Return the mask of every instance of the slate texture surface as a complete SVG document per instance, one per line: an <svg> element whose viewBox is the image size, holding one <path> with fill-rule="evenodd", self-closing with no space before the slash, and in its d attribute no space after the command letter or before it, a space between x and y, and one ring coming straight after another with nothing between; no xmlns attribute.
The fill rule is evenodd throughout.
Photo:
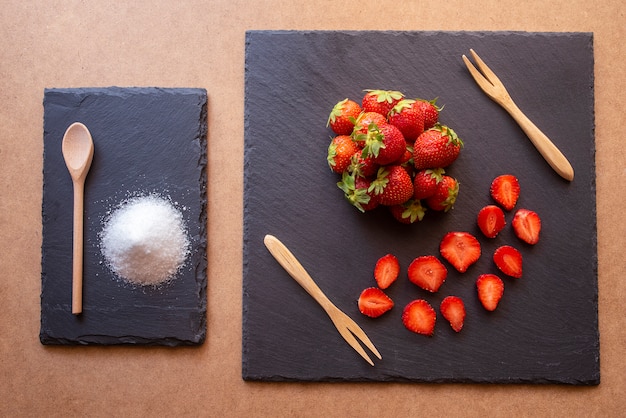
<svg viewBox="0 0 626 418"><path fill-rule="evenodd" d="M177 346L202 344L206 335L206 175L207 94L204 89L184 88L109 88L46 89L44 95L44 159L41 319L40 341L44 344L92 344L101 345L124 344ZM191 245L191 252L179 273L170 283L155 288L134 286L117 277L108 269L101 253L99 237L107 215L130 197L154 194L170 200L182 213ZM64 163L61 151L62 138L67 126L76 121L82 122L90 129L95 145L94 159L85 184L85 227L83 313L77 316L71 314L72 228L72 183Z"/></svg>
<svg viewBox="0 0 626 418"><path fill-rule="evenodd" d="M469 32L333 32L249 31L246 36L245 123L245 148L242 377L246 380L279 381L385 381L513 383L594 385L599 383L599 339L597 309L597 266L595 206L594 81L593 34L585 33ZM411 97L438 98L438 105L445 105L440 121L452 127L466 143L461 155L447 172L460 180L460 194L453 211L444 215L428 212L424 221L409 228L394 221L383 209L362 215L345 202L325 159L331 133L325 126L332 105L347 97L360 101L363 88L397 89ZM460 59L472 47L499 76L520 108L545 132L570 160L576 172L571 184L554 173L509 115L480 91ZM384 357L371 368L343 341L322 309L280 266L263 246L264 234L274 234L288 246L332 301L360 324ZM488 187L495 176L510 172L518 177L523 191L517 206L536 210L544 220L541 241L532 247L516 239L510 226L513 212L506 213L508 226L494 241L481 237L474 218L482 206L491 202ZM407 281L406 270L413 257L436 253L443 234L455 230L474 232L482 244L483 257L463 275L449 267L448 279L437 294L428 294ZM439 313L434 337L430 338L408 332L400 322L402 308L412 299L425 298L437 309L444 296L459 295L466 301L467 317L463 332L455 334ZM524 255L523 279L505 278L505 295L496 312L485 312L477 299L474 282L480 273L498 273L490 256L498 245L515 245ZM356 301L362 289L375 285L372 273L375 260L390 251L399 258L402 268L400 279L387 291L397 306L378 320L360 315Z"/></svg>

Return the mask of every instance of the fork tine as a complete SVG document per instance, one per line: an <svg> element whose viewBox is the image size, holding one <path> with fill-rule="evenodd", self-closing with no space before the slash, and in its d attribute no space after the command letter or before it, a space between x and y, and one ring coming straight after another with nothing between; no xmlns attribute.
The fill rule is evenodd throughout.
<svg viewBox="0 0 626 418"><path fill-rule="evenodd" d="M468 58L464 55L461 56L468 69L470 73L476 82L483 91L488 94L491 94L491 89L493 86L474 66Z"/></svg>
<svg viewBox="0 0 626 418"><path fill-rule="evenodd" d="M470 52L478 67L488 81L493 85L497 85L504 86L500 80L496 75L484 62L473 49L470 49Z"/></svg>
<svg viewBox="0 0 626 418"><path fill-rule="evenodd" d="M353 320L349 318L350 320L348 329L357 337L361 340L363 344L367 347L375 354L378 359L382 359L381 355L372 342L363 330Z"/></svg>
<svg viewBox="0 0 626 418"><path fill-rule="evenodd" d="M373 362L362 347L358 342L355 337L350 331L347 327L337 326L336 328L344 339L356 352L372 366L374 366Z"/></svg>

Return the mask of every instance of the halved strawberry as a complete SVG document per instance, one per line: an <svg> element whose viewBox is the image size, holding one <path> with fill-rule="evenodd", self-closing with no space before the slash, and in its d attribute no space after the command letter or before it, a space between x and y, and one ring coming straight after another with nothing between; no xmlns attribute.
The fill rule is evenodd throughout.
<svg viewBox="0 0 626 418"><path fill-rule="evenodd" d="M505 245L496 249L493 255L493 260L500 271L509 276L517 278L522 278L522 256L520 252L512 246Z"/></svg>
<svg viewBox="0 0 626 418"><path fill-rule="evenodd" d="M505 174L497 177L493 180L490 189L490 194L494 200L508 211L512 210L516 204L520 193L520 187L518 179L514 176L510 174Z"/></svg>
<svg viewBox="0 0 626 418"><path fill-rule="evenodd" d="M440 244L440 252L444 259L454 266L457 271L463 273L480 258L481 252L481 247L479 241L471 234L467 232L448 232L443 238Z"/></svg>
<svg viewBox="0 0 626 418"><path fill-rule="evenodd" d="M397 257L391 254L386 254L377 261L374 270L374 277L380 289L387 289L392 283L396 281L400 271L400 265Z"/></svg>
<svg viewBox="0 0 626 418"><path fill-rule="evenodd" d="M504 283L499 277L493 274L483 274L478 277L476 282L478 297L484 308L489 311L494 311L498 305L503 295L504 289Z"/></svg>
<svg viewBox="0 0 626 418"><path fill-rule="evenodd" d="M328 126L338 135L350 135L354 128L354 122L361 112L361 108L359 104L347 98L335 104L330 114L327 123L327 128Z"/></svg>
<svg viewBox="0 0 626 418"><path fill-rule="evenodd" d="M347 170L351 163L353 156L359 149L352 139L352 137L348 135L339 135L333 138L328 148L327 159L328 164L332 171L338 173L342 173Z"/></svg>
<svg viewBox="0 0 626 418"><path fill-rule="evenodd" d="M405 327L410 331L427 336L433 336L436 320L436 312L426 300L418 299L407 304L403 311L402 317L402 321Z"/></svg>
<svg viewBox="0 0 626 418"><path fill-rule="evenodd" d="M541 229L541 220L538 214L532 210L524 209L519 209L515 214L511 224L517 237L529 244L533 245L538 242Z"/></svg>
<svg viewBox="0 0 626 418"><path fill-rule="evenodd" d="M447 277L447 269L439 259L432 255L426 255L415 258L408 267L408 277L409 281L425 290L433 293L438 291L440 287L445 281Z"/></svg>
<svg viewBox="0 0 626 418"><path fill-rule="evenodd" d="M466 312L463 300L459 297L455 296L448 296L443 299L440 305L440 311L443 317L448 320L452 328L456 332L460 332L463 327L466 314Z"/></svg>
<svg viewBox="0 0 626 418"><path fill-rule="evenodd" d="M388 311L393 308L394 304L393 300L386 295L381 289L375 287L371 287L363 290L358 299L358 306L361 313L367 316L374 318L381 316Z"/></svg>
<svg viewBox="0 0 626 418"><path fill-rule="evenodd" d="M386 117L389 112L404 96L402 92L387 90L365 90L366 93L362 100L362 106L365 112L375 112L385 116Z"/></svg>
<svg viewBox="0 0 626 418"><path fill-rule="evenodd" d="M488 238L495 238L498 234L506 225L505 216L501 208L495 205L487 205L480 210L477 217L477 223L482 233Z"/></svg>
<svg viewBox="0 0 626 418"><path fill-rule="evenodd" d="M389 206L390 211L393 217L400 222L406 224L412 224L421 221L425 215L426 210L421 204L419 200L411 199L401 204L397 205Z"/></svg>

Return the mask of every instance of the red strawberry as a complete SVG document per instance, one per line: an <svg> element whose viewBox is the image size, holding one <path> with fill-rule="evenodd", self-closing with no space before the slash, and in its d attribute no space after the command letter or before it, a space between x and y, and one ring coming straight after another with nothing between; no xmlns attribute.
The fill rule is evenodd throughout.
<svg viewBox="0 0 626 418"><path fill-rule="evenodd" d="M417 99L415 106L419 108L422 112L424 121L424 129L427 130L433 127L437 124L439 118L439 114L443 107L444 106L438 107L436 104L437 98L429 101L421 99Z"/></svg>
<svg viewBox="0 0 626 418"><path fill-rule="evenodd" d="M387 206L399 205L409 200L413 194L413 185L410 177L405 169L398 165L392 165L379 168L376 179L372 181L368 191L379 197L380 204Z"/></svg>
<svg viewBox="0 0 626 418"><path fill-rule="evenodd" d="M327 161L331 170L337 173L343 173L350 166L352 157L359 149L350 136L346 135L337 135L331 142L328 148Z"/></svg>
<svg viewBox="0 0 626 418"><path fill-rule="evenodd" d="M442 181L442 177L445 172L443 168L436 168L434 169L427 169L418 171L414 178L414 199L425 199L435 194L437 188L437 184Z"/></svg>
<svg viewBox="0 0 626 418"><path fill-rule="evenodd" d="M402 321L405 327L410 331L427 336L433 336L436 320L436 312L426 300L418 299L407 304L403 311L402 317Z"/></svg>
<svg viewBox="0 0 626 418"><path fill-rule="evenodd" d="M398 128L392 125L387 124L380 127L377 132L368 137L363 151L374 155L374 162L380 165L387 165L396 162L402 158L406 150L406 143L402 134Z"/></svg>
<svg viewBox="0 0 626 418"><path fill-rule="evenodd" d="M347 98L335 104L330 114L327 123L327 128L328 126L338 135L350 135L354 128L354 122L361 112L361 108L359 104Z"/></svg>
<svg viewBox="0 0 626 418"><path fill-rule="evenodd" d="M389 208L393 217L400 222L406 224L412 224L422 220L425 214L425 209L421 204L419 200L410 199L402 204L397 205L389 206Z"/></svg>
<svg viewBox="0 0 626 418"><path fill-rule="evenodd" d="M368 191L370 184L370 182L364 178L356 176L345 171L342 176L342 180L337 183L337 185L344 193L344 195L348 202L354 206L359 210L363 212L376 208L379 204L378 197L371 195Z"/></svg>
<svg viewBox="0 0 626 418"><path fill-rule="evenodd" d="M478 214L477 221L479 228L487 238L495 238L498 234L506 225L505 216L501 208L495 205L487 205L480 210Z"/></svg>
<svg viewBox="0 0 626 418"><path fill-rule="evenodd" d="M381 90L365 90L366 93L363 98L362 103L363 110L367 112L376 112L386 117L389 112L404 96L401 92L397 91Z"/></svg>
<svg viewBox="0 0 626 418"><path fill-rule="evenodd" d="M443 257L460 272L463 273L480 258L481 252L481 247L479 242L474 236L467 232L450 232L445 235L440 244L440 252Z"/></svg>
<svg viewBox="0 0 626 418"><path fill-rule="evenodd" d="M416 169L420 170L422 169L440 167L445 168L454 162L457 158L460 152L463 142L452 129L446 126L437 124L432 128L426 131L419 136L415 142L414 147L414 162Z"/></svg>
<svg viewBox="0 0 626 418"><path fill-rule="evenodd" d="M459 190L459 183L453 178L444 174L441 180L436 186L435 193L426 199L427 206L432 209L438 211L444 211L446 212L453 208L457 198Z"/></svg>
<svg viewBox="0 0 626 418"><path fill-rule="evenodd" d="M504 283L499 277L493 274L483 274L478 277L476 282L478 297L484 308L489 311L494 311L502 297L504 290Z"/></svg>
<svg viewBox="0 0 626 418"><path fill-rule="evenodd" d="M466 314L464 303L462 299L456 296L448 296L443 299L440 305L440 311L443 317L448 320L452 328L456 332L460 332L463 327Z"/></svg>
<svg viewBox="0 0 626 418"><path fill-rule="evenodd" d="M497 176L493 181L490 187L490 194L494 200L508 211L513 209L519 197L520 191L520 187L518 179L515 176L508 174Z"/></svg>
<svg viewBox="0 0 626 418"><path fill-rule="evenodd" d="M387 254L380 258L377 262L374 269L374 277L380 289L385 289L389 287L392 283L396 281L400 271L400 267L398 259L393 254Z"/></svg>
<svg viewBox="0 0 626 418"><path fill-rule="evenodd" d="M369 156L363 157L361 149L359 149L352 157L350 165L346 170L358 177L364 177L368 178L374 176L377 172L379 168L378 164L374 162L373 156Z"/></svg>
<svg viewBox="0 0 626 418"><path fill-rule="evenodd" d="M425 290L433 293L438 291L440 287L445 281L447 277L447 269L439 259L432 255L426 255L415 258L408 267L408 275L409 281Z"/></svg>
<svg viewBox="0 0 626 418"><path fill-rule="evenodd" d="M381 289L374 287L364 289L359 297L358 302L359 311L365 315L374 318L378 317L393 308L394 304L393 300L386 295Z"/></svg>
<svg viewBox="0 0 626 418"><path fill-rule="evenodd" d="M541 229L541 220L539 216L536 212L526 209L519 209L515 214L512 222L512 226L517 237L529 244L534 245L539 241L539 236Z"/></svg>
<svg viewBox="0 0 626 418"><path fill-rule="evenodd" d="M497 267L505 274L512 277L518 278L522 278L522 256L520 252L512 246L505 245L496 249L493 255L493 259Z"/></svg>
<svg viewBox="0 0 626 418"><path fill-rule="evenodd" d="M407 142L413 143L424 130L424 121L421 109L415 106L415 100L406 99L402 99L392 108L387 116L388 122L392 125L396 126L402 133Z"/></svg>
<svg viewBox="0 0 626 418"><path fill-rule="evenodd" d="M362 112L357 118L354 125L354 129L352 133L352 136L355 141L362 146L364 146L367 135L370 130L379 129L377 128L384 125L388 123L384 115L374 112Z"/></svg>

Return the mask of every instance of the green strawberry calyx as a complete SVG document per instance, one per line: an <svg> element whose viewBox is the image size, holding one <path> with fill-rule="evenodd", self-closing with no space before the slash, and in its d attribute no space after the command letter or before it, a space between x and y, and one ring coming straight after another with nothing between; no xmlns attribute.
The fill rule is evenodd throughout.
<svg viewBox="0 0 626 418"><path fill-rule="evenodd" d="M377 174L376 178L371 183L367 191L376 195L381 195L389 182L389 178L388 177L390 173L388 169L384 167L380 167Z"/></svg>
<svg viewBox="0 0 626 418"><path fill-rule="evenodd" d="M422 206L420 200L411 199L410 200L402 204L403 210L401 217L404 219L409 219L412 224L417 220L421 221L425 215L426 209Z"/></svg>
<svg viewBox="0 0 626 418"><path fill-rule="evenodd" d="M463 148L464 144L462 140L461 140L453 129L445 125L440 125L442 124L437 123L432 129L440 132L442 136L448 137L448 145L457 145Z"/></svg>
<svg viewBox="0 0 626 418"><path fill-rule="evenodd" d="M344 193L345 198L347 199L349 203L356 207L359 211L364 212L365 211L362 205L368 204L371 198L366 189L362 188L357 188L356 185L355 176L348 173L344 172L342 176L342 180L337 183L337 187L339 187Z"/></svg>
<svg viewBox="0 0 626 418"><path fill-rule="evenodd" d="M382 103L382 102L393 103L394 100L399 100L403 98L404 94L399 91L387 90L377 90L368 89L364 90L370 95L376 96L377 102Z"/></svg>
<svg viewBox="0 0 626 418"><path fill-rule="evenodd" d="M343 112L343 108L344 104L348 101L348 98L347 98L335 104L335 105L331 111L331 112L327 121L326 127L328 127L330 124L335 122L337 118L341 116Z"/></svg>

